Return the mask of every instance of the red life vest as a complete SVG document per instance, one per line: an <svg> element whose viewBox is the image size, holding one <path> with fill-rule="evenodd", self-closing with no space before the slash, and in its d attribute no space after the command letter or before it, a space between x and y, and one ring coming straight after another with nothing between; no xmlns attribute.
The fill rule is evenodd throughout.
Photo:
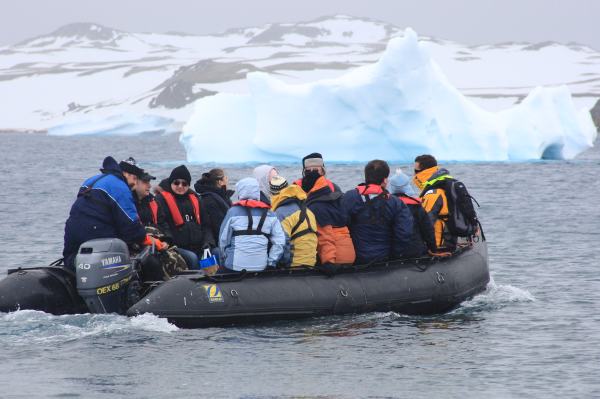
<svg viewBox="0 0 600 399"><path fill-rule="evenodd" d="M418 198L414 198L409 196L403 196L405 195L397 197L405 204L408 205L421 205L422 201Z"/></svg>
<svg viewBox="0 0 600 399"><path fill-rule="evenodd" d="M158 223L158 203L155 201L157 200L151 199L153 200L148 203L151 211L151 213L153 224L157 225Z"/></svg>
<svg viewBox="0 0 600 399"><path fill-rule="evenodd" d="M168 207L174 223L176 227L180 227L184 224L184 220L178 207L174 196L170 192L164 191L161 194L165 200ZM193 207L195 220L199 224L201 223L200 216L200 207L198 199L194 193L189 193L188 196L191 202Z"/></svg>
<svg viewBox="0 0 600 399"><path fill-rule="evenodd" d="M271 206L261 201L249 199L245 200L241 200L233 204L232 206L241 206L251 208L265 208L270 210Z"/></svg>
<svg viewBox="0 0 600 399"><path fill-rule="evenodd" d="M383 189L380 185L374 184L370 184L368 185L360 185L356 187L356 189L360 195L365 196L367 196L373 194L380 196L381 196L386 199L388 199L388 193L385 191Z"/></svg>

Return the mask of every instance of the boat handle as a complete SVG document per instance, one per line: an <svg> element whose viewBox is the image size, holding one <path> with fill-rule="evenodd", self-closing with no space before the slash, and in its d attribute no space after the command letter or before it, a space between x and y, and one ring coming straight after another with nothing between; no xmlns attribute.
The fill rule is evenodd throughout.
<svg viewBox="0 0 600 399"><path fill-rule="evenodd" d="M348 296L348 292L344 289L342 289L341 288L340 293L343 297L347 297Z"/></svg>
<svg viewBox="0 0 600 399"><path fill-rule="evenodd" d="M445 282L445 280L444 275L439 272L436 272L438 284L439 283L441 284Z"/></svg>
<svg viewBox="0 0 600 399"><path fill-rule="evenodd" d="M237 298L239 296L238 292L234 289L233 288L230 292L231 296L235 298Z"/></svg>

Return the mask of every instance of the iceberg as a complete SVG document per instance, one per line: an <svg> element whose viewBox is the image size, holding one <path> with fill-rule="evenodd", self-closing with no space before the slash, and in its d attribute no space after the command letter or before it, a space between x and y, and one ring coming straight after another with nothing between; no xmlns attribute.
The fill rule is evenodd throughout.
<svg viewBox="0 0 600 399"><path fill-rule="evenodd" d="M338 78L294 85L285 83L266 73L254 72L247 75L249 94L220 94L195 101L193 114L184 126L180 138L190 162L283 162L299 160L308 153L321 151L329 162L365 161L376 158L410 163L418 154L431 153L441 160L470 161L514 161L546 158L557 159L570 159L593 145L597 132L588 110L577 111L567 86L535 88L519 105L496 113L484 110L468 99L450 83L413 30L407 29L403 36L391 40L381 58L375 63L357 68Z"/></svg>
<svg viewBox="0 0 600 399"><path fill-rule="evenodd" d="M170 118L154 115L121 114L107 117L94 116L73 118L52 127L48 129L48 134L56 136L89 135L137 135L145 133L168 133L173 131L174 120Z"/></svg>

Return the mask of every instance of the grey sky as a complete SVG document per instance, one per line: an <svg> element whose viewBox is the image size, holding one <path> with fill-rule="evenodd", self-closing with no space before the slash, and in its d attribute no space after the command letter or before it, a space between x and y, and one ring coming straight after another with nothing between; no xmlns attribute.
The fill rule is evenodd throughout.
<svg viewBox="0 0 600 399"><path fill-rule="evenodd" d="M50 32L67 23L80 22L93 22L122 30L152 32L179 31L193 33L219 33L229 28L260 25L270 22L289 22L306 21L325 15L344 14L381 20L403 27L411 26L420 34L471 44L491 43L506 41L527 41L534 42L551 40L565 43L574 41L600 49L600 0L367 0L300 0L296 1L276 0L98 0L3 0L0 9L0 45L12 44L27 38Z"/></svg>

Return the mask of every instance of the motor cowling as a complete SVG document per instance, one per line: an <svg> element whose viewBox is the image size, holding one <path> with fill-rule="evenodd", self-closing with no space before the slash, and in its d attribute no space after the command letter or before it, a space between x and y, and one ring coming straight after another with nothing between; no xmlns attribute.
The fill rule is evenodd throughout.
<svg viewBox="0 0 600 399"><path fill-rule="evenodd" d="M76 280L78 293L82 297L91 313L114 313L125 314L128 308L139 299L139 289L140 285L126 244L122 240L114 238L93 239L81 244L75 259Z"/></svg>

